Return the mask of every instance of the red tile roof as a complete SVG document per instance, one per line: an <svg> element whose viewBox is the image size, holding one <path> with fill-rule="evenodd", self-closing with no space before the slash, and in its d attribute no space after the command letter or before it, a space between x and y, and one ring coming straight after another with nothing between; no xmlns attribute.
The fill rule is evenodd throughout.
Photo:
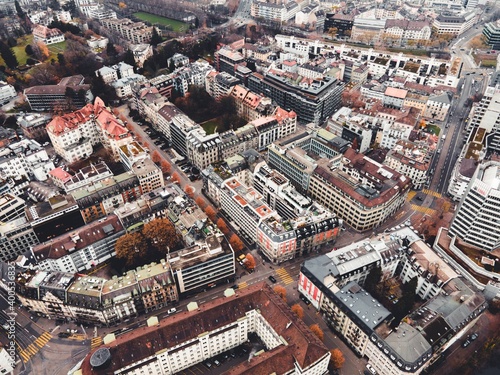
<svg viewBox="0 0 500 375"><path fill-rule="evenodd" d="M243 374L280 374L292 370L296 362L303 370L328 354L328 350L322 342L312 333L302 320L298 319L282 299L272 290L270 286L263 282L239 291L233 296L220 298L200 305L197 311L184 311L161 320L157 326L139 328L117 337L115 341L101 346L109 349L111 356L111 361L105 369L93 369L90 364L90 358L94 351L89 354L84 360L81 368L84 375L91 375L111 374L119 369L151 356L164 349L169 349L195 338L202 334L224 327L246 316L246 312L258 309L262 315L278 335L284 338L288 345L281 345L260 355L231 368L225 373L230 375Z"/></svg>

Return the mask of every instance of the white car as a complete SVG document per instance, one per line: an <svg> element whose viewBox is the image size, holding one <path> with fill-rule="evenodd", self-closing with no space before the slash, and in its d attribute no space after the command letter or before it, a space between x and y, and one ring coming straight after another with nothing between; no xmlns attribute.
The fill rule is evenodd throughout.
<svg viewBox="0 0 500 375"><path fill-rule="evenodd" d="M168 314L172 314L176 312L177 311L176 308L172 308L167 311Z"/></svg>

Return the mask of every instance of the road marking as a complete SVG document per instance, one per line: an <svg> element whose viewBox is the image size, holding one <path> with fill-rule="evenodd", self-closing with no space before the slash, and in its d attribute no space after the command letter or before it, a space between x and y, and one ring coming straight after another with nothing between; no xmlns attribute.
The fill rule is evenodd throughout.
<svg viewBox="0 0 500 375"><path fill-rule="evenodd" d="M287 285L294 282L293 278L292 278L284 268L281 268L276 270L277 275L278 275L284 284Z"/></svg>
<svg viewBox="0 0 500 375"><path fill-rule="evenodd" d="M242 289L248 287L248 283L247 282L243 282L239 284L238 285L238 289Z"/></svg>

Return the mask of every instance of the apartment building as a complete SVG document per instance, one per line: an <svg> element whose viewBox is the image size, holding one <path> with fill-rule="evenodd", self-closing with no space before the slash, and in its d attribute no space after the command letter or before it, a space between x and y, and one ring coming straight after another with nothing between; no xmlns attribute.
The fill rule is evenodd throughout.
<svg viewBox="0 0 500 375"><path fill-rule="evenodd" d="M134 22L129 19L125 18L121 19L111 18L107 18L101 20L102 25L106 28L117 33L127 40L133 44L140 44L147 43L151 40L153 27L152 26L148 26L142 22Z"/></svg>
<svg viewBox="0 0 500 375"><path fill-rule="evenodd" d="M271 71L264 75L257 73L252 73L248 79L248 86L251 91L258 93L264 93L282 108L288 111L293 111L297 114L298 120L303 123L307 123L311 122L317 125L335 112L341 105L341 95L343 91L343 84L336 79L326 76L321 79L303 79L297 84L297 80L293 80L286 74L282 74L276 71Z"/></svg>
<svg viewBox="0 0 500 375"><path fill-rule="evenodd" d="M72 320L76 323L114 325L132 317L136 317L144 312L154 310L178 301L178 296L175 284L169 264L164 259L157 263L153 263L142 266L119 277L115 276L111 279L57 271L45 271L33 269L19 269L16 275L16 293L22 304L32 311L54 319L61 319Z"/></svg>
<svg viewBox="0 0 500 375"><path fill-rule="evenodd" d="M434 95L429 97L426 104L426 108L424 112L423 116L428 118L440 121L444 121L447 116L452 103L452 94L448 92L438 95Z"/></svg>
<svg viewBox="0 0 500 375"><path fill-rule="evenodd" d="M57 28L49 28L45 26L41 25L37 25L33 28L32 35L33 33L33 38L35 42L41 42L47 45L63 42L65 38L64 34Z"/></svg>
<svg viewBox="0 0 500 375"><path fill-rule="evenodd" d="M26 205L24 200L10 193L7 192L0 195L0 222L7 223L11 221L25 216L24 212Z"/></svg>
<svg viewBox="0 0 500 375"><path fill-rule="evenodd" d="M237 78L224 71L219 73L212 71L207 74L205 78L205 89L209 95L213 97L217 100L224 96L230 95L231 91L235 85L239 84L240 80Z"/></svg>
<svg viewBox="0 0 500 375"><path fill-rule="evenodd" d="M500 197L500 163L495 161L486 161L478 165L478 166L457 208L450 226L450 235L458 237L463 241L471 245L488 251L492 251L500 247L500 231L498 223L498 201Z"/></svg>
<svg viewBox="0 0 500 375"><path fill-rule="evenodd" d="M437 34L443 34L460 35L471 28L476 22L478 17L474 9L473 11L467 11L461 14L458 14L450 12L444 12L438 15L433 21L433 28Z"/></svg>
<svg viewBox="0 0 500 375"><path fill-rule="evenodd" d="M84 77L80 75L64 78L56 85L44 85L31 87L24 90L24 94L30 106L31 110L43 112L52 111L56 108L65 105L69 99L75 107L82 107L94 99L90 89L90 85L83 83ZM68 88L72 90L72 95L68 98Z"/></svg>
<svg viewBox="0 0 500 375"><path fill-rule="evenodd" d="M270 115L275 109L270 98L251 92L241 85L238 84L233 87L229 94L235 101L238 116L249 122L258 119L258 118Z"/></svg>
<svg viewBox="0 0 500 375"><path fill-rule="evenodd" d="M355 139L358 146L358 151L362 153L366 152L371 146L375 138L374 136L378 127L377 121L374 117L355 112L351 109L346 107L342 107L329 118L325 129L334 135L342 138L352 144Z"/></svg>
<svg viewBox="0 0 500 375"><path fill-rule="evenodd" d="M12 85L8 84L4 81L0 81L0 104L4 104L17 97L17 93L15 89Z"/></svg>
<svg viewBox="0 0 500 375"><path fill-rule="evenodd" d="M451 339L464 327L484 310L486 305L484 297L481 293L475 293L461 281L449 267L407 227L390 235L379 235L367 242L350 245L348 249L341 249L306 261L300 270L298 290L311 301L313 306L322 312L328 325L344 338L348 344L358 355L367 357L369 363L376 373L401 375L406 374L419 374L427 366L432 355L439 352L443 344ZM424 305L413 311L399 325L395 331L389 327L393 315L360 286L371 268L376 266L381 267L384 277L390 278L401 269L406 280L416 275L418 279L418 294L429 300ZM443 264L443 271L437 266ZM405 275L411 269L412 275Z"/></svg>
<svg viewBox="0 0 500 375"><path fill-rule="evenodd" d="M33 177L40 181L45 181L49 172L55 167L52 161L50 160L46 151L38 142L30 139L24 139L18 142L11 143L6 147L0 149L0 175L4 178L21 176L27 179Z"/></svg>
<svg viewBox="0 0 500 375"><path fill-rule="evenodd" d="M414 189L421 189L426 186L432 156L436 150L430 150L428 146L427 142L413 142L402 140L398 140L395 147L388 152L384 161L384 164L401 174L410 178Z"/></svg>
<svg viewBox="0 0 500 375"><path fill-rule="evenodd" d="M330 246L334 244L340 232L342 225L342 220L337 219L334 214L327 210L319 204L314 203L305 210L291 219L286 219L282 218L277 214L266 218L261 221L257 230L257 248L264 254L267 259L276 264L293 259L299 256L304 256L320 249L324 246Z"/></svg>
<svg viewBox="0 0 500 375"><path fill-rule="evenodd" d="M483 28L482 35L484 35L486 39L486 44L492 49L496 50L500 49L500 26L498 21L487 23L486 23Z"/></svg>
<svg viewBox="0 0 500 375"><path fill-rule="evenodd" d="M24 216L7 222L1 221L0 224L0 261L5 262L16 259L20 255L25 254L30 248L30 247L39 243L39 241L29 222L28 222Z"/></svg>
<svg viewBox="0 0 500 375"><path fill-rule="evenodd" d="M118 238L125 234L125 231L121 225L116 215L110 215L104 218L85 225L62 235L45 242L31 246L31 252L36 263L35 268L45 271L57 271L69 273L74 273L88 270L115 256L115 245Z"/></svg>
<svg viewBox="0 0 500 375"><path fill-rule="evenodd" d="M261 194L257 192L254 188L245 186L237 178L233 177L224 181L220 189L220 208L230 220L233 227L250 242L254 242L257 237L257 228L260 221L274 214L275 211L271 209L268 205L263 202Z"/></svg>
<svg viewBox="0 0 500 375"><path fill-rule="evenodd" d="M73 174L68 173L68 172L60 167L54 169L49 173L53 182L58 188L63 189L68 193L75 190L79 189L106 179L112 178L113 174L105 162L99 162L95 164L93 163L82 168Z"/></svg>
<svg viewBox="0 0 500 375"><path fill-rule="evenodd" d="M237 67L241 65L245 66L246 64L244 56L242 54L228 46L223 46L218 50L214 53L215 65L217 72L224 72L230 74L231 76L235 76Z"/></svg>
<svg viewBox="0 0 500 375"><path fill-rule="evenodd" d="M158 166L148 157L138 161L133 164L131 170L133 174L137 177L139 184L141 193L146 194L152 191L162 187L165 185L163 173L160 167ZM123 149L124 147L120 148Z"/></svg>
<svg viewBox="0 0 500 375"><path fill-rule="evenodd" d="M186 295L197 293L221 283L226 284L233 281L236 271L234 251L221 233L219 232L206 237L204 240L196 242L195 244L178 251L170 252L167 258L177 285L179 294Z"/></svg>
<svg viewBox="0 0 500 375"><path fill-rule="evenodd" d="M84 359L80 369L83 375L92 374L103 374L108 370L122 372L131 368L150 373L161 374L171 374L179 372L229 350L235 348L249 340L252 333L256 334L265 347L265 351L251 361L246 361L232 367L231 371L236 373L251 372L257 374L270 373L305 374L322 374L328 372L328 363L331 354L321 341L309 331L306 325L294 315L283 301L272 290L266 283L259 283L235 294L229 291L225 296L203 304L195 304L186 311L161 320L154 318L148 327L127 333L116 338L110 338L108 342ZM134 352L135 356L128 355L130 348L146 347L151 342L155 342L163 349L152 354L148 352ZM125 362L116 360L118 358L125 358ZM286 341L282 337L289 337Z"/></svg>
<svg viewBox="0 0 500 375"><path fill-rule="evenodd" d="M46 125L53 117L46 114L32 113L27 113L25 114L20 114L17 118L17 122L23 133L25 137L36 140L37 142L42 143L46 141L48 137L46 129Z"/></svg>
<svg viewBox="0 0 500 375"><path fill-rule="evenodd" d="M57 154L61 155L64 159L71 163L77 160L85 159L91 155L93 151L93 146L100 143L111 152L116 161L119 159L119 148L133 141L131 134L115 116L105 107L104 103L100 98L96 98L94 104L89 104L77 111L61 116L56 116L47 126L47 131Z"/></svg>
<svg viewBox="0 0 500 375"><path fill-rule="evenodd" d="M254 18L261 18L267 21L277 22L280 23L285 22L295 17L295 15L299 12L300 8L296 1L292 1L285 3L277 3L265 0L265 1L256 0L252 2L251 7L251 16Z"/></svg>
<svg viewBox="0 0 500 375"><path fill-rule="evenodd" d="M141 187L138 177L130 171L98 181L76 190L71 191L71 195L77 203L82 217L85 223L89 223L93 221L104 217L112 213L116 208L125 203L136 200L143 193Z"/></svg>
<svg viewBox="0 0 500 375"><path fill-rule="evenodd" d="M101 76L105 83L110 84L122 78L130 77L134 75L134 71L132 66L123 62L119 62L118 64L111 66L105 66L95 71L96 76Z"/></svg>
<svg viewBox="0 0 500 375"><path fill-rule="evenodd" d="M187 157L199 170L203 170L209 165L220 160L219 149L221 141L218 133L207 135L205 131L200 127L190 132L186 139L187 143Z"/></svg>
<svg viewBox="0 0 500 375"><path fill-rule="evenodd" d="M97 36L92 36L87 40L87 44L94 53L99 53L105 50L109 42L108 38L102 36L96 35Z"/></svg>
<svg viewBox="0 0 500 375"><path fill-rule="evenodd" d="M346 151L339 167L326 162L320 163L312 174L309 185L308 194L319 203L336 214L340 218L356 230L361 231L369 230L378 226L394 214L404 204L411 185L411 179L404 175L367 157L351 148Z"/></svg>

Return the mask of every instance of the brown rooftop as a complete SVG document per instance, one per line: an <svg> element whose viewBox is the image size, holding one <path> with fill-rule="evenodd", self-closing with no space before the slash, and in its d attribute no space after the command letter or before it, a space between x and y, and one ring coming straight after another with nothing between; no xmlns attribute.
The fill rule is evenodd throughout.
<svg viewBox="0 0 500 375"><path fill-rule="evenodd" d="M249 287L232 296L219 298L203 304L195 311L184 311L161 320L157 326L143 327L133 330L118 337L114 341L99 348L108 348L111 356L110 364L104 369L92 368L90 361L91 355L95 350L88 354L81 366L82 374L89 375L110 374L134 363L156 355L157 352L170 349L204 334L227 326L246 316L247 311L258 310L278 335L284 338L288 345L283 344L227 371L226 374L260 374L283 373L294 368L296 362L303 370L327 354L328 350L322 342L310 331L303 321L297 318L286 304L266 283L262 282Z"/></svg>

